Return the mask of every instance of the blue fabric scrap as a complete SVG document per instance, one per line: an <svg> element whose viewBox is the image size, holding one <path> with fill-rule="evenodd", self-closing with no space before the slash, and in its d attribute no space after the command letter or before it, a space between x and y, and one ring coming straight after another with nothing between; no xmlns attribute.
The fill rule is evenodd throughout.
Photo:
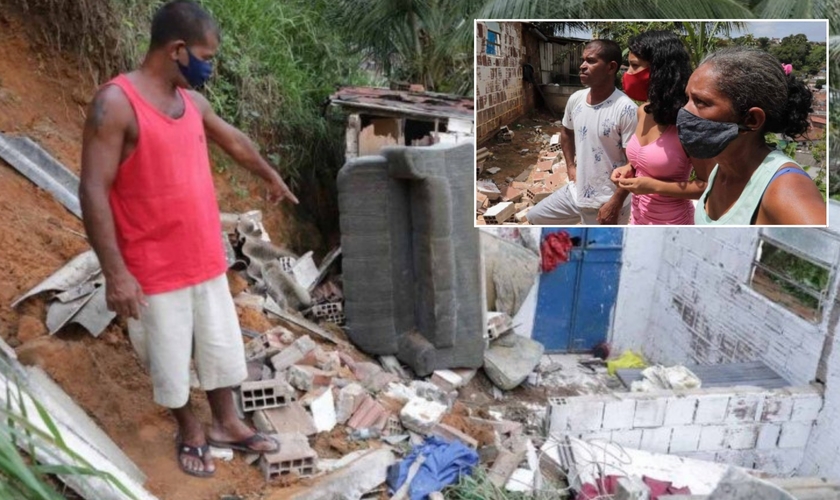
<svg viewBox="0 0 840 500"><path fill-rule="evenodd" d="M419 456L425 456L425 462L421 465L409 487L409 496L411 500L426 500L430 493L441 490L445 487L458 481L462 475L470 475L479 461L478 453L457 440L450 442L433 436L427 438L422 445L415 446L409 455L399 463L390 468L387 475L387 483L393 495L406 481L410 467Z"/></svg>

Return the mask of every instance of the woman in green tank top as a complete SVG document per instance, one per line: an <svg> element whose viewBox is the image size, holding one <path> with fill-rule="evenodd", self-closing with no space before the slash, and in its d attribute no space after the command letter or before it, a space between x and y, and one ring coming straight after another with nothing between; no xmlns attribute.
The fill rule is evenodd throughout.
<svg viewBox="0 0 840 500"><path fill-rule="evenodd" d="M808 174L789 158L764 142L765 133L783 133L790 137L802 136L808 129L812 98L811 91L773 56L761 50L737 47L722 50L707 56L690 78L686 90L688 102L678 115L677 124L680 140L690 157L713 159L716 164L695 212L695 225L826 225L826 207L823 197Z"/></svg>

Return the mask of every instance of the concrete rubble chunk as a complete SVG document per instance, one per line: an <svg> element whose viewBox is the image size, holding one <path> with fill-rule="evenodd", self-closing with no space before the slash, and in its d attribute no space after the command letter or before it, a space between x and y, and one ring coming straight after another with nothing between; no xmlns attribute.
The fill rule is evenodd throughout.
<svg viewBox="0 0 840 500"><path fill-rule="evenodd" d="M365 389L360 384L352 383L340 389L336 409L336 419L338 423L345 424L357 409L363 400L363 396L367 394Z"/></svg>
<svg viewBox="0 0 840 500"><path fill-rule="evenodd" d="M431 382L438 386L440 389L447 393L451 392L464 386L470 382L477 371L472 369L467 369L465 370L438 370L433 373L431 380Z"/></svg>
<svg viewBox="0 0 840 500"><path fill-rule="evenodd" d="M310 407L313 416L314 422L318 432L328 432L332 430L337 423L336 418L336 410L332 390L328 389L319 397L312 402Z"/></svg>
<svg viewBox="0 0 840 500"><path fill-rule="evenodd" d="M283 434L273 434L272 437L280 443L280 449L274 453L262 455L259 462L264 477L267 482L280 477L294 473L302 477L313 476L317 470L317 453L311 449L305 435L294 433L287 433Z"/></svg>
<svg viewBox="0 0 840 500"><path fill-rule="evenodd" d="M286 347L275 334L266 332L248 342L245 346L245 355L247 361L261 361L267 358L273 357L282 351Z"/></svg>
<svg viewBox="0 0 840 500"><path fill-rule="evenodd" d="M507 334L495 342L486 350L484 370L490 380L498 387L503 390L510 390L516 387L526 380L528 376L539 364L544 351L544 346L540 343L515 334Z"/></svg>
<svg viewBox="0 0 840 500"><path fill-rule="evenodd" d="M400 419L405 428L420 434L429 434L435 425L439 423L441 419L447 411L447 406L443 404L425 399L420 397L416 397L408 402L403 408L400 413Z"/></svg>
<svg viewBox="0 0 840 500"><path fill-rule="evenodd" d="M308 335L304 335L296 340L282 351L271 358L271 362L277 372L285 370L304 358L308 353L318 346Z"/></svg>
<svg viewBox="0 0 840 500"><path fill-rule="evenodd" d="M617 480L617 490L614 499L617 500L650 500L650 496L651 492L649 487L637 476L632 476L628 477L622 477Z"/></svg>
<svg viewBox="0 0 840 500"><path fill-rule="evenodd" d="M449 408L451 407L457 397L457 392L451 391L445 391L435 384L428 382L417 380L411 382L410 386L414 393L419 397L442 404Z"/></svg>
<svg viewBox="0 0 840 500"><path fill-rule="evenodd" d="M292 274L299 285L308 290L319 276L319 271L314 262L313 257L313 252L309 251L298 259L297 260L292 269Z"/></svg>
<svg viewBox="0 0 840 500"><path fill-rule="evenodd" d="M474 449L478 448L478 443L475 439L453 427L442 423L438 423L431 429L430 434L437 436L447 441L452 441L457 440Z"/></svg>
<svg viewBox="0 0 840 500"><path fill-rule="evenodd" d="M288 369L287 375L289 384L302 391L307 392L312 390L317 387L324 387L329 385L332 378L335 374L334 372L328 372L309 366L294 365Z"/></svg>
<svg viewBox="0 0 840 500"><path fill-rule="evenodd" d="M761 479L752 476L737 468L730 467L720 481L713 492L710 494L709 498L714 499L718 498L730 500L751 500L755 499L770 500L797 500L794 496L777 486ZM835 491L833 498L837 498ZM828 497L816 497L819 498L830 498Z"/></svg>
<svg viewBox="0 0 840 500"><path fill-rule="evenodd" d="M254 424L260 432L271 434L276 434L299 433L310 437L318 432L313 418L304 408L300 403L295 402L285 407L258 411L253 414L253 420Z"/></svg>
<svg viewBox="0 0 840 500"><path fill-rule="evenodd" d="M489 481L496 486L501 488L506 485L511 477L525 458L526 452L526 447L518 442L513 451L501 448L487 476Z"/></svg>
<svg viewBox="0 0 840 500"><path fill-rule="evenodd" d="M395 463L395 458L390 448L386 447L375 450L371 450L351 463L331 473L318 481L317 488L310 488L289 498L289 500L357 500L370 491L385 482L388 467ZM271 497L270 500L285 498L278 495L277 497Z"/></svg>

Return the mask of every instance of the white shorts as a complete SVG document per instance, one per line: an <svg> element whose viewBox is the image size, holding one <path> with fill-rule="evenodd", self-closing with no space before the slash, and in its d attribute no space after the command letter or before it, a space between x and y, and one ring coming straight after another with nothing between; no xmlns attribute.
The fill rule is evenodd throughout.
<svg viewBox="0 0 840 500"><path fill-rule="evenodd" d="M540 202L529 211L526 216L531 225L552 225L565 226L581 224L588 225L599 225L597 218L599 209L590 208L582 208L578 206L574 183L569 183L556 191ZM617 224L624 225L629 223L631 211L630 197L629 195L619 215Z"/></svg>
<svg viewBox="0 0 840 500"><path fill-rule="evenodd" d="M181 408L188 402L190 387L190 359L194 358L200 388L206 391L239 385L247 376L243 341L236 311L229 289L226 273L202 283L170 292L145 296L149 306L141 308L140 320L129 319L128 323L130 339L141 360L149 370L153 384L155 402L167 408Z"/></svg>

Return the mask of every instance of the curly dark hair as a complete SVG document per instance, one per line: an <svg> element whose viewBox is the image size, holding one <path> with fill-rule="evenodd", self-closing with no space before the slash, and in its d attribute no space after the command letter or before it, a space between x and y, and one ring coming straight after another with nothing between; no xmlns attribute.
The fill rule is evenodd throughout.
<svg viewBox="0 0 840 500"><path fill-rule="evenodd" d="M666 125L675 124L678 112L687 102L685 90L689 78L692 72L689 54L679 37L670 31L648 31L632 37L628 42L629 51L650 64L650 84L648 94L649 103L645 106L644 111L653 115L654 120L659 124Z"/></svg>
<svg viewBox="0 0 840 500"><path fill-rule="evenodd" d="M762 50L744 47L732 47L719 50L709 55L701 62L701 66L707 64L711 65L720 77L716 78L717 89L731 100L733 109L739 117L743 117L750 108L757 107L762 109L767 117L762 132L783 133L790 137L799 136L806 132L809 126L808 116L812 111L813 95L805 84L793 75L785 75L781 62L774 56Z"/></svg>

